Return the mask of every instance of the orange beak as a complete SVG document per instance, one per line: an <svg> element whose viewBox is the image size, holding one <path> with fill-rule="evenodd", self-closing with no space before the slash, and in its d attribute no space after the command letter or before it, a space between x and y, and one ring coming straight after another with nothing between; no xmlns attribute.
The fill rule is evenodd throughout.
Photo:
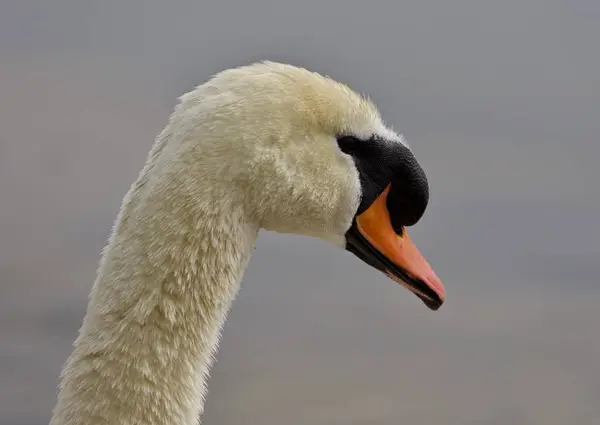
<svg viewBox="0 0 600 425"><path fill-rule="evenodd" d="M387 198L391 185L388 185L381 195L361 214L356 217L354 227L349 231L348 240L348 249L370 265L385 273L389 277L414 293L432 310L437 310L445 300L445 289L443 284L429 264L412 241L404 228L401 235L397 234L392 225L386 203Z"/></svg>

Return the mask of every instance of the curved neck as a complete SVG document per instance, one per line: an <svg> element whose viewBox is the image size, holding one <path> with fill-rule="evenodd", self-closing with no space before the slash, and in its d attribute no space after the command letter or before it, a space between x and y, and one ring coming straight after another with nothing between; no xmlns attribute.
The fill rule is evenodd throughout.
<svg viewBox="0 0 600 425"><path fill-rule="evenodd" d="M257 237L258 227L246 222L241 211L223 211L223 199L212 199L208 190L206 199L181 205L180 201L191 195L180 191L174 197L172 191L187 187L180 180L176 186L148 180L148 166L127 195L100 265L85 317L72 353L63 370L61 387L50 425L196 425L203 408L205 381L217 347L221 328L237 291Z"/></svg>

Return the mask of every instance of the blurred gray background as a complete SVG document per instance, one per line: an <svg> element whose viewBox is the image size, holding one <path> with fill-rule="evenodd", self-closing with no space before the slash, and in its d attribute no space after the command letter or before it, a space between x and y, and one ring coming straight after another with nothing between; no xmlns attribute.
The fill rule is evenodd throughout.
<svg viewBox="0 0 600 425"><path fill-rule="evenodd" d="M325 243L302 237L263 233L226 327L217 363L211 375L204 424L368 424L555 425L600 423L600 223L600 174L595 167L600 157L600 25L600 2L592 0L426 0L377 2L351 1L290 1L110 0L2 0L0 10L0 425L44 425L55 402L58 375L83 317L97 262L124 193L139 171L156 134L163 128L177 97L222 69L264 59L291 62L332 76L373 97L387 122L406 136L430 178L432 203L421 222L410 232L447 286L448 300L441 310L433 314L416 297L350 255Z"/></svg>

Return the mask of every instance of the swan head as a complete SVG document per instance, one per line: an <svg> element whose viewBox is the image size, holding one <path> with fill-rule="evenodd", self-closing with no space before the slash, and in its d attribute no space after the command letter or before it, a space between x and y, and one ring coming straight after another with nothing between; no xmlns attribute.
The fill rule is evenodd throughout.
<svg viewBox="0 0 600 425"><path fill-rule="evenodd" d="M204 179L229 199L235 199L261 228L277 232L307 235L327 240L349 251L368 264L415 293L431 309L436 310L444 303L445 293L443 285L408 235L406 228L418 222L427 207L429 190L426 175L402 137L385 125L375 105L343 84L305 69L273 62L261 62L220 72L207 82L183 96L171 119L171 128L176 128L189 143L185 160L197 172L186 170L197 179Z"/></svg>

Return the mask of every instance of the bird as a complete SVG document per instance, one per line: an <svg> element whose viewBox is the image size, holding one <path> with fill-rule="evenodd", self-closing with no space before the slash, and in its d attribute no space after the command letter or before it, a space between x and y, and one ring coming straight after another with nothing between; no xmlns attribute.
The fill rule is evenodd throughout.
<svg viewBox="0 0 600 425"><path fill-rule="evenodd" d="M218 349L222 328L235 298L261 230L314 237L337 246L416 294L430 310L438 310L447 298L444 285L406 231L421 219L429 202L429 180L403 135L386 125L374 101L334 78L299 66L271 61L258 61L222 70L179 97L163 130L157 135L139 174L126 193L100 258L85 314L71 353L62 369L56 404L49 425L196 425L203 412L209 374Z"/></svg>

